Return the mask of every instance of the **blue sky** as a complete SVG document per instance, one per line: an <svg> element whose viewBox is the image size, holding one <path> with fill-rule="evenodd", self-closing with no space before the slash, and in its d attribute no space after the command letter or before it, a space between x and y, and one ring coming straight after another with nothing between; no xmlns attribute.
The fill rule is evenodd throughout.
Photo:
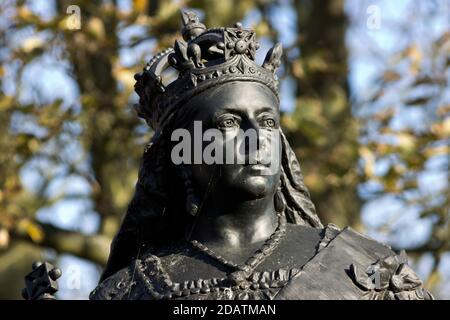
<svg viewBox="0 0 450 320"><path fill-rule="evenodd" d="M373 79L382 71L388 57L412 39L403 39L401 33L393 31L392 23L404 23L412 19L409 14L421 14L405 10L413 0L384 0L372 1L346 0L346 9L353 24L346 37L349 50L349 83L352 90L352 98L356 101L361 101L371 95ZM417 244L426 239L430 231L431 221L418 220L418 210L413 207L407 209L393 197L384 197L367 202L362 211L362 220L370 235L382 241L393 242L406 247ZM66 107L79 107L77 86L68 75L68 65L63 61L55 60L54 56L47 55L28 66L23 79L23 100L32 102L35 97L26 95L33 88L50 100L62 98ZM63 200L51 207L40 210L38 217L44 221L49 221L61 227L78 230L87 233L96 232L99 220L88 200ZM74 266L83 276L80 290L70 290L70 275L62 274L60 298L87 298L89 292L98 279L99 271L97 267L80 259L64 255L59 262L62 269L71 271ZM283 45L288 46L294 41L296 30L295 15L289 6L289 1L282 1L287 4L282 6L273 12L273 21L279 29ZM450 17L450 5L445 9L448 14L436 15L421 26L423 18L415 27L417 31L413 36L423 42L436 36L449 29ZM71 176L54 181L49 189L49 193L57 193L64 189L73 193L89 192L89 184L80 177ZM436 164L431 163L429 170L421 180L421 189L431 192L448 187L448 178L434 168L439 166L439 159ZM121 49L120 60L124 66L132 65L145 54L150 59L154 41L150 40L142 43L133 49ZM33 191L39 183L40 177L36 166L48 171L52 164L35 162L24 168L21 174L25 186ZM283 111L292 111L294 104L293 83L289 79L283 81L281 91L282 99L281 106ZM371 30L365 25L368 15L366 11L368 5L377 5L380 9L381 24L379 29ZM32 10L48 19L56 12L49 0L32 1ZM388 219L392 219L400 231L394 234L378 233L377 228ZM129 27L119 37L124 44L131 37L142 32L141 27ZM262 48L258 52L257 60L261 63L268 48L272 45L268 39L261 39ZM84 156L78 140L68 145L70 155ZM260 17L254 10L243 21L244 26L252 26ZM429 258L425 258L418 265L419 271L423 277L428 272ZM450 257L448 254L441 265L442 270L450 270ZM413 113L404 120L420 122L420 114ZM120 7L129 8L131 1L121 0ZM6 93L16 89L8 83L4 89ZM27 122L19 119L22 131L26 129ZM17 34L18 42L29 34ZM383 171L383 162L376 170ZM401 120L397 125L402 126Z"/></svg>

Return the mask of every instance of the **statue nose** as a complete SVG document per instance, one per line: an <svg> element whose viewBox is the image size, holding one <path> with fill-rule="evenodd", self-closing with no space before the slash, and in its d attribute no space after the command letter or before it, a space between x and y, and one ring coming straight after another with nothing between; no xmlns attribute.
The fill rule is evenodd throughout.
<svg viewBox="0 0 450 320"><path fill-rule="evenodd" d="M244 131L247 130L251 129L258 130L259 127L257 122L256 120L251 118L246 118L248 119L243 120L241 126L241 127Z"/></svg>
<svg viewBox="0 0 450 320"><path fill-rule="evenodd" d="M243 133L249 137L244 139L245 154L248 154L256 151L260 149L261 143L261 135L257 121L253 119L247 119L241 123L241 129L245 132Z"/></svg>

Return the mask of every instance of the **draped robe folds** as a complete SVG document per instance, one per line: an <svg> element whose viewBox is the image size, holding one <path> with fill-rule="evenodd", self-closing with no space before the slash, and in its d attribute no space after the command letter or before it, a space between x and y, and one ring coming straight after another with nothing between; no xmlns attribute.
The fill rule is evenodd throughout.
<svg viewBox="0 0 450 320"><path fill-rule="evenodd" d="M350 299L378 299L417 300L432 299L431 294L422 287L422 282L408 265L404 252L397 254L389 247L360 234L349 227L341 230L332 225L320 229L290 224L287 234L277 249L248 279L248 284L230 288L225 283L227 271L212 260L199 255L187 244L170 246L158 253L147 253L136 259L129 265L103 281L91 294L90 299L153 299L202 300L296 300L321 299L331 300ZM190 273L189 265L196 269L197 273ZM195 277L202 274L202 279Z"/></svg>

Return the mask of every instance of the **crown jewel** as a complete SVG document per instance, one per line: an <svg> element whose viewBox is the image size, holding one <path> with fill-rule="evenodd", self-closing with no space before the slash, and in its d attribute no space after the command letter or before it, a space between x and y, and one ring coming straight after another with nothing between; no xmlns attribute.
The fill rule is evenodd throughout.
<svg viewBox="0 0 450 320"><path fill-rule="evenodd" d="M219 84L231 81L252 81L264 84L278 97L278 79L275 73L280 64L282 52L281 44L277 44L268 51L262 67L255 63L256 51L259 47L253 30L244 29L240 23L231 28L216 28L208 29L199 20L196 14L191 12L182 12L182 30L183 40L176 40L174 46L158 54L149 61L143 71L135 75L136 82L135 89L140 97L139 103L136 107L139 115L145 119L156 131L178 106L196 94Z"/></svg>

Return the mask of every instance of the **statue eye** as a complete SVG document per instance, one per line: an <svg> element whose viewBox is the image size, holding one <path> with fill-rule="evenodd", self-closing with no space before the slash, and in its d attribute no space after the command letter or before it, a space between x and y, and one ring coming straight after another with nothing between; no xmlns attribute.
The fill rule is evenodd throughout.
<svg viewBox="0 0 450 320"><path fill-rule="evenodd" d="M237 119L233 118L228 118L221 121L220 120L219 127L222 128L231 128L239 126Z"/></svg>
<svg viewBox="0 0 450 320"><path fill-rule="evenodd" d="M274 119L265 119L264 122L265 126L270 127L272 128L276 126L276 123Z"/></svg>

